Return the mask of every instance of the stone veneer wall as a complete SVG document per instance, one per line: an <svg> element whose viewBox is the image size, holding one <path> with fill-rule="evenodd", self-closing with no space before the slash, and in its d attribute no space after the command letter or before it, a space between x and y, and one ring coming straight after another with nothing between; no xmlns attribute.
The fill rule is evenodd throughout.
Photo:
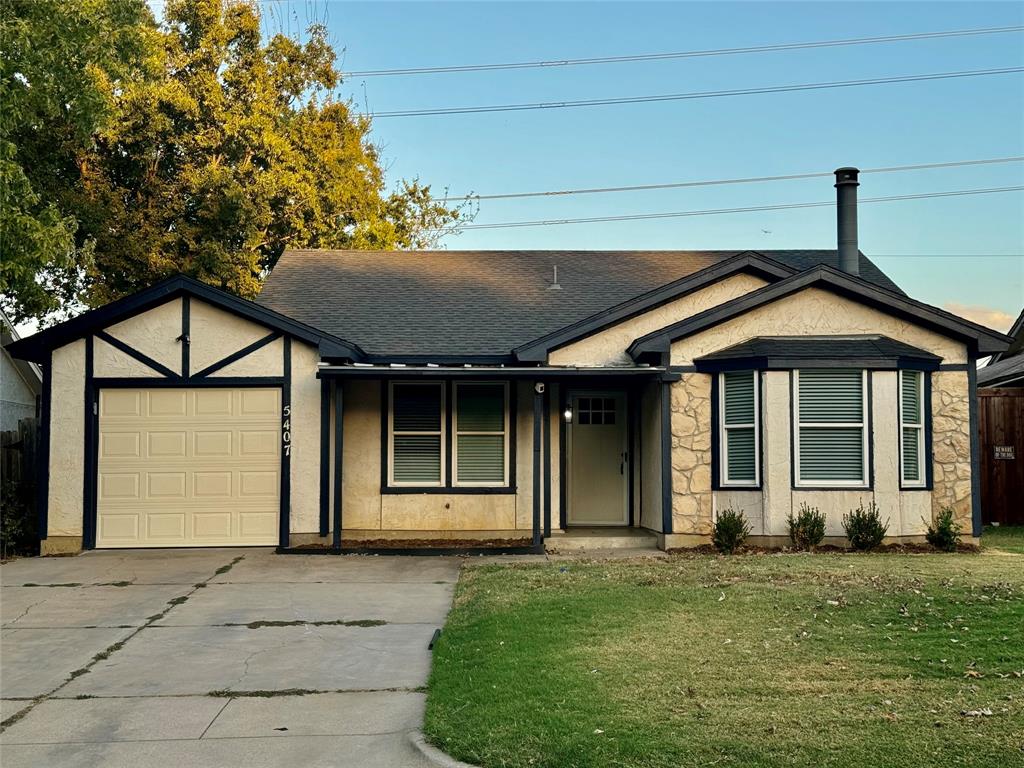
<svg viewBox="0 0 1024 768"><path fill-rule="evenodd" d="M713 523L713 508L711 478L711 376L706 374L691 373L683 375L681 380L672 384L671 407L672 447L673 533L710 535Z"/></svg>
<svg viewBox="0 0 1024 768"><path fill-rule="evenodd" d="M965 534L970 534L972 518L969 400L970 396L967 372L936 372L931 374L932 387L933 469L932 516L937 515L944 506L953 506L956 511L956 517Z"/></svg>

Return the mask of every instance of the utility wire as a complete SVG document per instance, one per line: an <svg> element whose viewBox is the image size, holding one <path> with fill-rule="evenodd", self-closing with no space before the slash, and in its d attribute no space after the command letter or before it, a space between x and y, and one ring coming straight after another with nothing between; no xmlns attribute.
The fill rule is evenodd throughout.
<svg viewBox="0 0 1024 768"><path fill-rule="evenodd" d="M813 172L768 176L651 184L585 188L562 190L491 194L482 195L472 194L456 197L449 197L448 201L493 200L564 196L573 195L656 190L749 183L806 179L833 176L833 171L826 172ZM997 164L1024 161L1024 156L919 164L862 169L861 173L880 173Z"/></svg>
<svg viewBox="0 0 1024 768"><path fill-rule="evenodd" d="M367 77L430 74L561 67L581 65L606 64L718 56L859 45L879 43L998 34L1023 31L1024 26L1007 26L881 36L716 49L586 58L469 65L400 68L343 72L343 77Z"/></svg>
<svg viewBox="0 0 1024 768"><path fill-rule="evenodd" d="M486 224L472 224L464 226L461 230L475 230L509 228L623 221L630 221L753 212L799 209L834 206L836 201L823 201L716 209L593 217L505 222ZM1024 185L1004 187L960 190L869 198L861 198L860 203L873 203L1010 192L1024 191Z"/></svg>
<svg viewBox="0 0 1024 768"><path fill-rule="evenodd" d="M547 109L674 101L826 89L885 84L986 76L1024 72L1024 66L991 69L959 71L840 81L786 85L754 88L691 92L684 93L553 102L524 103L481 106L435 108L376 112L372 118L426 116L521 111Z"/></svg>

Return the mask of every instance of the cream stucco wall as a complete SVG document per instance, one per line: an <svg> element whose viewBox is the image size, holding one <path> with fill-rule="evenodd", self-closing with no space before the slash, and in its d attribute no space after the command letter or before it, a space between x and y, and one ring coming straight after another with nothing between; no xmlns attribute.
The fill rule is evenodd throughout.
<svg viewBox="0 0 1024 768"><path fill-rule="evenodd" d="M399 532L434 537L456 537L460 531L468 536L520 537L532 531L533 381L512 382L509 394L516 397L516 492L488 494L472 493L381 493L381 446L382 434L381 405L382 385L379 380L358 380L343 383L343 421L344 427L342 480L343 538L387 538ZM552 524L558 526L558 392L552 391Z"/></svg>
<svg viewBox="0 0 1024 768"><path fill-rule="evenodd" d="M320 356L316 348L294 340L291 345L291 452L290 475L291 480L290 529L293 533L311 533L319 531L320 487L320 381L315 377Z"/></svg>
<svg viewBox="0 0 1024 768"><path fill-rule="evenodd" d="M98 377L161 377L162 374L116 348L100 338L94 338L94 375ZM180 368L180 351L178 368Z"/></svg>
<svg viewBox="0 0 1024 768"><path fill-rule="evenodd" d="M182 321L182 299L174 299L105 329L109 334L148 356L178 374L181 374L181 343L176 339L181 335Z"/></svg>
<svg viewBox="0 0 1024 768"><path fill-rule="evenodd" d="M52 351L49 477L48 502L48 536L82 536L84 465L83 457L85 433L85 340L78 340Z"/></svg>
<svg viewBox="0 0 1024 768"><path fill-rule="evenodd" d="M826 536L844 537L841 517L862 503L866 506L873 501L878 505L883 520L888 520L888 537L921 537L932 517L933 494L926 490L901 490L899 472L898 380L896 371L871 371L871 459L873 470L873 483L870 489L802 489L793 487L791 460L792 422L790 376L789 371L767 371L762 377L763 488L759 491L719 490L714 492L714 505L716 512L729 507L743 511L751 525L751 535L788 537L787 516L798 512L802 504L817 508L826 515ZM965 460L969 471L969 454ZM931 374L935 377L947 374Z"/></svg>
<svg viewBox="0 0 1024 768"><path fill-rule="evenodd" d="M881 334L941 356L944 363L966 363L968 350L962 343L819 288L808 288L790 296L760 307L702 332L671 344L671 364L688 366L696 358L740 343L755 337L780 336Z"/></svg>
<svg viewBox="0 0 1024 768"><path fill-rule="evenodd" d="M553 365L598 366L631 365L632 361L626 352L630 344L637 338L766 285L766 281L753 275L736 274L697 291L603 330L550 353L548 362Z"/></svg>
<svg viewBox="0 0 1024 768"><path fill-rule="evenodd" d="M193 374L258 340L268 335L271 331L263 326L193 298L190 303L190 367Z"/></svg>
<svg viewBox="0 0 1024 768"><path fill-rule="evenodd" d="M214 378L223 377L278 376L283 376L283 339L278 339L270 343L209 375Z"/></svg>

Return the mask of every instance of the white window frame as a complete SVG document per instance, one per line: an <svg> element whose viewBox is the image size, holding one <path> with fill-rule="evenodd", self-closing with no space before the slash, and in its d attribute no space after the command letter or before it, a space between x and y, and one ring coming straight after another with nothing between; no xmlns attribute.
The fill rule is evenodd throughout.
<svg viewBox="0 0 1024 768"><path fill-rule="evenodd" d="M388 413L388 459L387 474L389 487L445 487L446 471L446 428L447 424L446 411L446 392L447 388L443 382L420 382L392 381L389 384ZM400 436L409 435L415 436L430 435L439 435L440 441L439 481L435 482L418 482L398 481L394 480L394 439L396 435ZM394 390L396 385L403 386L434 387L440 389L440 429L436 431L415 431L401 430L396 433L394 426L394 405L395 401Z"/></svg>
<svg viewBox="0 0 1024 768"><path fill-rule="evenodd" d="M759 371L753 369L754 395L754 406L753 423L726 425L726 403L725 372L719 373L718 390L719 390L718 407L720 469L719 485L724 488L757 488L761 483L760 429L761 377ZM755 476L753 480L729 480L727 429L748 429L754 427L754 456Z"/></svg>
<svg viewBox="0 0 1024 768"><path fill-rule="evenodd" d="M816 488L849 488L864 489L870 486L870 470L869 425L871 410L869 401L870 391L868 385L868 369L861 370L862 412L861 422L800 422L800 394L799 369L793 369L793 440L794 486ZM853 480L825 480L813 479L805 480L801 479L800 454L800 432L802 426L824 428L854 428L860 426L862 434L862 477L859 481Z"/></svg>
<svg viewBox="0 0 1024 768"><path fill-rule="evenodd" d="M470 487L503 488L509 486L510 408L509 399L510 395L508 382L480 381L458 381L453 384L452 425L452 487ZM474 435L493 436L502 434L504 439L503 458L503 476L501 482L487 482L483 481L467 482L458 482L458 436L463 435ZM460 430L458 424L458 404L459 388L465 384L501 386L503 394L503 432L492 431Z"/></svg>
<svg viewBox="0 0 1024 768"><path fill-rule="evenodd" d="M925 387L925 375L924 371L900 370L898 374L898 411L899 433L899 455L901 487L910 488L922 488L927 486L927 472L925 464L925 410L927 406L924 399ZM905 422L903 416L904 412L903 403L903 376L908 373L917 375L918 381L918 394L920 406L919 423ZM904 431L909 428L916 429L917 439L918 472L919 478L915 480L907 479L905 475L904 456Z"/></svg>

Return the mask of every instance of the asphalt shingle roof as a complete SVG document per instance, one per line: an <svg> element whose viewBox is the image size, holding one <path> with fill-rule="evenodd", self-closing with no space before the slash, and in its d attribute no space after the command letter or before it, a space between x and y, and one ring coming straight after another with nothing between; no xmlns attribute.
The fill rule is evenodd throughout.
<svg viewBox="0 0 1024 768"><path fill-rule="evenodd" d="M257 300L261 305L360 346L371 355L507 355L513 348L736 255L741 251L357 251L295 250L283 254ZM839 266L835 250L772 250L758 253L800 271L821 264ZM865 280L902 294L899 288L862 254L860 272ZM561 290L550 289L555 265Z"/></svg>
<svg viewBox="0 0 1024 768"><path fill-rule="evenodd" d="M889 358L904 357L940 360L939 356L884 336L865 335L857 337L758 337L707 355L699 359L708 361L755 357L807 358L836 360L855 358Z"/></svg>

